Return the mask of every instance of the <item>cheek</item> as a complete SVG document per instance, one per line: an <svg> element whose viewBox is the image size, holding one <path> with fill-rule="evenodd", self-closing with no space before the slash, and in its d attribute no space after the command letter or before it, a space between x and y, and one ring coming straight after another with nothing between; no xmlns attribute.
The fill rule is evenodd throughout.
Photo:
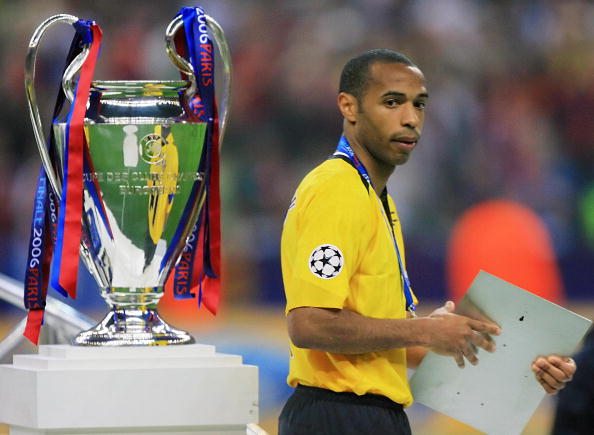
<svg viewBox="0 0 594 435"><path fill-rule="evenodd" d="M363 125L364 129L369 137L372 137L377 140L378 139L385 135L385 132L392 123L389 116L385 113L373 113L372 116L366 117Z"/></svg>
<svg viewBox="0 0 594 435"><path fill-rule="evenodd" d="M381 126L370 122L365 124L364 128L362 131L362 133L366 139L366 143L368 147L372 148L376 148L381 147L383 140L384 134L381 129Z"/></svg>
<svg viewBox="0 0 594 435"><path fill-rule="evenodd" d="M374 126L367 117L361 117L358 121L357 125L357 129L360 136L363 139L369 140L372 136L374 134L374 130L375 130Z"/></svg>
<svg viewBox="0 0 594 435"><path fill-rule="evenodd" d="M425 116L425 114L424 112L420 112L419 115L419 119L418 128L419 134L422 130L424 125Z"/></svg>

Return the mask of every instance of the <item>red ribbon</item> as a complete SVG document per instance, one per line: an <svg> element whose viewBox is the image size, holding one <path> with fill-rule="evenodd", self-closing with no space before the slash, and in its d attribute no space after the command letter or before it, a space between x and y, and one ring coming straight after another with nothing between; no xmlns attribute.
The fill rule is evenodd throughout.
<svg viewBox="0 0 594 435"><path fill-rule="evenodd" d="M41 327L43 323L44 313L44 309L31 309L28 313L26 326L23 335L28 339L34 344L36 345L38 344Z"/></svg>
<svg viewBox="0 0 594 435"><path fill-rule="evenodd" d="M64 192L66 196L64 214L63 240L58 279L59 285L67 292L70 297L75 298L79 259L79 253L82 229L81 223L83 206L83 157L84 147L87 146L84 130L84 121L91 84L102 38L102 32L98 25L93 24L91 28L93 40L89 53L82 67L76 90L75 98L70 119L68 133L68 152L66 182Z"/></svg>

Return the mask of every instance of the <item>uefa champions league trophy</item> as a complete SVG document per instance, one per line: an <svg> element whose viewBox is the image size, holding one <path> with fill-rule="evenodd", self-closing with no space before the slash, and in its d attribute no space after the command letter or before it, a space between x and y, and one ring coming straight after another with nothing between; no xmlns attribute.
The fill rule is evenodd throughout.
<svg viewBox="0 0 594 435"><path fill-rule="evenodd" d="M173 81L91 81L88 101L83 102L84 118L83 129L88 151L83 169L81 258L101 289L101 294L112 309L96 327L78 334L72 344L84 346L161 345L193 343L194 339L186 332L174 329L160 318L156 306L163 294L165 281L183 252L203 206L207 189L205 181L205 139L209 133L208 124L188 113L193 106L190 100L199 86L202 73L176 51L174 38L185 22L179 14L169 25L165 34L165 46L170 59L187 80ZM63 14L50 17L38 27L32 36L26 61L25 84L34 133L51 191L59 200L66 192L63 182L67 162L66 145L69 138L67 123L59 119L53 119L53 145L45 140L34 88L35 64L39 43L45 31L56 23L66 23L77 27L78 17ZM222 109L218 129L221 142L226 125L230 95L231 65L229 50L223 31L216 21L207 15L202 15L202 23L214 40L222 63L223 87ZM75 84L75 76L84 74L84 62L90 51L88 42L83 40L81 50L65 70L62 81L63 93L72 104L81 80Z"/></svg>

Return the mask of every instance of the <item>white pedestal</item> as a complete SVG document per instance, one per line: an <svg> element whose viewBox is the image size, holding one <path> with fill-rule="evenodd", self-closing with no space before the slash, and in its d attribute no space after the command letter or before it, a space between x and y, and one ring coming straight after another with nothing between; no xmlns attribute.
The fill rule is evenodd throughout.
<svg viewBox="0 0 594 435"><path fill-rule="evenodd" d="M244 365L240 356L215 353L214 346L196 344L190 345L143 347L113 347L93 348L64 345L40 346L38 355L14 355L12 365L0 365L0 422L10 425L10 435L68 434L73 435L92 433L96 435L135 434L200 434L246 434L246 425L258 422L258 370L256 366Z"/></svg>

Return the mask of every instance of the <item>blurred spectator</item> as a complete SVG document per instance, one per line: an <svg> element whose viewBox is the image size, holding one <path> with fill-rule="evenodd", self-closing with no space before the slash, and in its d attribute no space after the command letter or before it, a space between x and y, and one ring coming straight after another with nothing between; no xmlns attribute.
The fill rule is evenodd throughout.
<svg viewBox="0 0 594 435"><path fill-rule="evenodd" d="M587 335L582 350L573 357L576 362L578 368L572 382L568 383L566 387L559 392L555 418L552 431L552 435L587 435L591 434L594 427L594 330Z"/></svg>
<svg viewBox="0 0 594 435"><path fill-rule="evenodd" d="M460 300L478 273L483 270L548 300L557 304L565 304L565 299L558 266L552 247L550 236L544 223L530 208L509 200L490 200L475 205L463 213L453 229L448 248L447 264L449 296L455 302Z"/></svg>
<svg viewBox="0 0 594 435"><path fill-rule="evenodd" d="M352 0L348 1L206 0L199 2L225 29L234 59L233 108L222 152L223 216L223 252L228 273L225 281L227 300L278 301L281 297L278 261L280 226L297 182L312 164L325 158L334 148L342 125L333 101L339 70L345 59L372 47L384 46L405 52L421 65L428 79L432 105L419 151L389 187L398 205L407 237L409 270L415 287L423 299L445 297L444 263L448 233L458 216L473 204L494 197L519 201L537 212L549 229L569 297L588 297L594 253L592 206L594 167L594 4L586 0L524 0L520 1L450 0ZM39 162L24 102L22 67L28 40L36 26L47 17L60 11L97 20L104 30L104 44L98 66L97 79L175 79L179 75L166 56L162 38L168 22L185 2L49 0L45 2L7 0L0 2L0 115L4 129L0 139L0 168L3 174L0 190L0 271L20 278L33 197L32 188ZM46 127L72 31L63 26L50 31L40 47L37 88Z"/></svg>

